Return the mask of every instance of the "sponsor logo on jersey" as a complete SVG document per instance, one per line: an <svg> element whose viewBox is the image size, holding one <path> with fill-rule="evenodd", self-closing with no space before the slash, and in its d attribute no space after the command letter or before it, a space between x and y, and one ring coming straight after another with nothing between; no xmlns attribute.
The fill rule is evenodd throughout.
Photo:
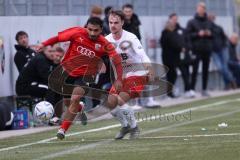
<svg viewBox="0 0 240 160"><path fill-rule="evenodd" d="M77 48L77 52L81 54L82 55L87 56L91 58L94 58L95 56L95 52L91 50L81 46L78 46Z"/></svg>
<svg viewBox="0 0 240 160"><path fill-rule="evenodd" d="M100 50L101 46L101 44L97 44L99 43L95 44L95 50Z"/></svg>

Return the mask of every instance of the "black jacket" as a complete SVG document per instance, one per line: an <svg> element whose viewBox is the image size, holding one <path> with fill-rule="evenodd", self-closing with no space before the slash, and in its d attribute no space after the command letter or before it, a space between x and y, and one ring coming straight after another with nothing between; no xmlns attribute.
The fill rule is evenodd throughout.
<svg viewBox="0 0 240 160"><path fill-rule="evenodd" d="M168 63L176 65L179 63L180 59L180 54L182 50L182 48L186 48L185 37L185 30L178 24L173 32L166 29L163 30L162 33L160 40L161 48L162 46L162 54L163 62L168 64Z"/></svg>
<svg viewBox="0 0 240 160"><path fill-rule="evenodd" d="M129 20L125 20L124 22L123 29L136 35L139 40L141 40L141 36L140 32L139 27L141 24L141 23L137 15L135 14L133 14L131 20L130 18L130 22Z"/></svg>
<svg viewBox="0 0 240 160"><path fill-rule="evenodd" d="M227 38L222 27L214 23L213 24L213 50L214 52L218 52L225 48L227 45Z"/></svg>
<svg viewBox="0 0 240 160"><path fill-rule="evenodd" d="M228 45L229 53L229 61L238 62L237 54L236 49L236 45L231 43L230 40Z"/></svg>
<svg viewBox="0 0 240 160"><path fill-rule="evenodd" d="M109 24L108 17L105 17L103 21L103 31L102 32L104 36L106 36L111 33L109 28Z"/></svg>
<svg viewBox="0 0 240 160"><path fill-rule="evenodd" d="M27 48L23 46L19 45L15 45L15 48L17 51L14 57L14 61L19 72L20 72L26 63L31 60L31 58L35 56L36 52L35 54L35 51L30 48Z"/></svg>
<svg viewBox="0 0 240 160"><path fill-rule="evenodd" d="M39 84L43 84L47 85L48 83L48 77L53 70L57 65L55 64L44 55L45 54L39 53L29 61L27 65L23 68L19 75L17 79L16 86L26 86L31 85L32 82L36 82Z"/></svg>
<svg viewBox="0 0 240 160"><path fill-rule="evenodd" d="M5 130L5 129L7 126L6 127L6 122L8 122L11 118L11 108L7 102L0 102L0 131Z"/></svg>
<svg viewBox="0 0 240 160"><path fill-rule="evenodd" d="M206 13L204 17L197 16L199 15L197 13L194 18L188 22L186 30L187 34L187 35L189 38L190 45L193 52L193 53L198 54L210 54L212 51L212 36L208 36L200 37L198 34L200 30L210 30L212 33L212 22L209 21Z"/></svg>

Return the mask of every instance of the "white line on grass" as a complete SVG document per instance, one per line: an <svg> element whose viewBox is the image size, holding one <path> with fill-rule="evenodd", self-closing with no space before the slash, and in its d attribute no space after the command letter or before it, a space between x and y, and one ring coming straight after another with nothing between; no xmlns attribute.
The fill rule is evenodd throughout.
<svg viewBox="0 0 240 160"><path fill-rule="evenodd" d="M181 138L193 138L210 137L217 137L234 136L240 136L240 133L225 133L223 134L208 134L192 135L181 135L165 136L149 137L143 136L145 137L141 137L141 136L137 139L164 139ZM45 142L45 144L59 144L74 143L91 142L97 142L110 140L109 141L115 140L113 139L94 139L96 140L90 139L83 139L80 141L71 141L69 140L59 141ZM130 140L128 139L122 139L125 140Z"/></svg>
<svg viewBox="0 0 240 160"><path fill-rule="evenodd" d="M220 137L225 136L223 137L228 136L239 136L240 134L240 133L227 133L223 134L210 134L194 135L187 135L171 136L166 136L150 137L140 137L140 139L162 139L177 138L193 138L208 137Z"/></svg>
<svg viewBox="0 0 240 160"><path fill-rule="evenodd" d="M175 115L180 114L187 112L191 110L192 111L200 109L202 109L215 106L221 105L236 101L240 101L240 99L233 99L229 100L221 101L205 105L202 105L197 107L193 107L170 113L166 113L165 116L171 115ZM11 147L2 148L1 147L0 152L5 151L13 150L16 149L30 146L47 142L58 139L55 137L51 137L53 138L50 138L42 140L36 142L28 143L20 145L13 146ZM66 137L73 136L81 134L88 133L97 132L110 129L115 128L120 126L120 124L114 124L116 125L111 125L99 128L87 130L85 131L76 132L72 133L66 135ZM139 120L139 122L146 121L144 120L149 120L149 118L147 118ZM160 116L155 116L156 119L162 117Z"/></svg>
<svg viewBox="0 0 240 160"><path fill-rule="evenodd" d="M112 139L113 140L108 140L96 142L97 143L92 143L84 145L79 145L73 147L73 148L66 150L62 150L64 151L54 153L46 156L44 156L38 159L35 160L38 160L49 159L62 156L68 154L69 154L82 150L84 150L97 147L97 146L107 144L111 142L112 141L114 140Z"/></svg>
<svg viewBox="0 0 240 160"><path fill-rule="evenodd" d="M38 144L44 143L54 140L58 139L55 137L50 138L46 139L31 143L24 144L11 147L4 148L0 149L0 152L5 151L7 151L20 148L25 147L26 147ZM77 135L87 133L91 133L100 131L107 130L113 128L119 127L121 125L119 124L115 124L117 125L112 125L108 126L95 129L92 129L84 131L72 133L66 135L66 137Z"/></svg>
<svg viewBox="0 0 240 160"><path fill-rule="evenodd" d="M89 144L85 145L79 145L66 150L62 151L47 155L37 159L33 159L36 160L42 160L59 157L64 155L74 153L83 150L93 148L100 145L101 144L108 144L114 140L107 139L107 140L102 141ZM155 129L144 132L140 135L145 135L150 134L152 133L161 131L166 130L177 127L182 126L189 124L190 124L203 121L217 118L234 114L240 112L240 108L239 110L229 112L208 117L200 119L187 122L184 122L176 125L174 124L166 127L162 127ZM87 148L83 147L86 146L87 146Z"/></svg>

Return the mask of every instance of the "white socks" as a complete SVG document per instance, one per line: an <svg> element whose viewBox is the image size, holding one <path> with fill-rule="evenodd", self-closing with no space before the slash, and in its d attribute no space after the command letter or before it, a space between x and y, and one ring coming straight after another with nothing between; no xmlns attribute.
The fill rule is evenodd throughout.
<svg viewBox="0 0 240 160"><path fill-rule="evenodd" d="M114 108L111 112L112 115L118 119L122 126L123 127L127 127L129 124L130 128L135 128L137 125L136 119L134 114L134 110L127 106L129 105L125 104L124 105L120 107L121 106L117 106L115 109Z"/></svg>
<svg viewBox="0 0 240 160"><path fill-rule="evenodd" d="M118 106L115 108L110 112L112 115L113 116L119 121L122 127L127 127L128 126L128 122L125 116L124 115L123 110Z"/></svg>

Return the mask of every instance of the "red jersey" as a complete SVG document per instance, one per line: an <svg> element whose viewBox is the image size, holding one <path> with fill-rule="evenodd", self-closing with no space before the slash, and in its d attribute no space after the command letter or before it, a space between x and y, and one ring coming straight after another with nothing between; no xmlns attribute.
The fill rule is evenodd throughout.
<svg viewBox="0 0 240 160"><path fill-rule="evenodd" d="M69 49L67 51L61 63L64 68L68 73L70 75L74 77L76 77L84 75L95 75L98 70L98 66L100 61L101 61L100 57L107 54L113 61L115 65L117 71L118 77L118 79L121 79L122 73L121 63L121 59L114 49L114 46L111 44L101 35L95 40L91 40L89 37L87 30L85 28L77 27L72 27L74 28L70 28L58 33L58 36L52 38L44 42L43 41L44 46L51 45L58 42L70 41Z"/></svg>

